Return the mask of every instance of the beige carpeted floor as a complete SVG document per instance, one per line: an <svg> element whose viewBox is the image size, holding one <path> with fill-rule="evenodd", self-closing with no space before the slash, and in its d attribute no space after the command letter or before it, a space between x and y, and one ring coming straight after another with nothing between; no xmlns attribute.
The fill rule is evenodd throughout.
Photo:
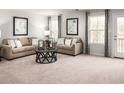
<svg viewBox="0 0 124 93"><path fill-rule="evenodd" d="M59 54L58 57L58 61L54 63L48 64L39 64L35 62L35 55L28 56L21 58L16 59L9 61L4 60L1 62L0 63L0 83L11 83L13 84L18 83L25 83L36 83L59 84L76 84L80 83L81 84L86 83L84 84L92 83L96 84L103 83L124 83L124 59L115 59L110 58L100 57L85 55L72 56Z"/></svg>

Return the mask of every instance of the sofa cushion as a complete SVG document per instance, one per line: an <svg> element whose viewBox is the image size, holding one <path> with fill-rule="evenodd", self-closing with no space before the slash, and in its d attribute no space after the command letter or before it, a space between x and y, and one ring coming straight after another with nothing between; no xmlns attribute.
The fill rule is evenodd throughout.
<svg viewBox="0 0 124 93"><path fill-rule="evenodd" d="M13 48L12 51L14 53L18 53L28 51L32 50L36 47L32 46L24 46L20 48Z"/></svg>
<svg viewBox="0 0 124 93"><path fill-rule="evenodd" d="M57 45L57 48L62 49L64 45Z"/></svg>
<svg viewBox="0 0 124 93"><path fill-rule="evenodd" d="M9 45L8 42L8 40L17 40L17 38L6 38L8 39L3 39L2 41L2 45Z"/></svg>
<svg viewBox="0 0 124 93"><path fill-rule="evenodd" d="M3 45L8 45L8 39L3 39L2 42Z"/></svg>
<svg viewBox="0 0 124 93"><path fill-rule="evenodd" d="M65 45L61 47L63 48L61 49L68 50L72 51L74 49L72 48L74 47Z"/></svg>
<svg viewBox="0 0 124 93"><path fill-rule="evenodd" d="M65 37L65 39L76 39L76 43L80 43L82 41L80 37L71 37L67 36L69 37Z"/></svg>
<svg viewBox="0 0 124 93"><path fill-rule="evenodd" d="M26 46L31 45L31 43L30 38L26 37L22 37L24 38L19 38L20 42L21 42L22 46Z"/></svg>

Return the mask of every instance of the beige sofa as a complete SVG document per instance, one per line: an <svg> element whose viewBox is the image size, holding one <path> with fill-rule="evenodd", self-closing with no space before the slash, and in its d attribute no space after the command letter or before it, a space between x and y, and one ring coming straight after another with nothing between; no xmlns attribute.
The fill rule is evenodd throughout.
<svg viewBox="0 0 124 93"><path fill-rule="evenodd" d="M64 41L66 39L71 39L76 38L77 40L76 44L69 46L63 45L59 45L57 44L56 46L58 50L59 53L70 54L70 55L74 55L74 56L79 54L83 52L83 43L80 37L64 37Z"/></svg>
<svg viewBox="0 0 124 93"><path fill-rule="evenodd" d="M26 37L22 37L24 38L18 38L17 37L18 41L19 39L22 45L22 47L20 48L11 48L8 44L8 39L4 39L2 42L1 55L2 57L7 59L9 59L7 60L12 59L24 56L34 54L35 53L34 48L35 50L36 46L32 46L32 38Z"/></svg>

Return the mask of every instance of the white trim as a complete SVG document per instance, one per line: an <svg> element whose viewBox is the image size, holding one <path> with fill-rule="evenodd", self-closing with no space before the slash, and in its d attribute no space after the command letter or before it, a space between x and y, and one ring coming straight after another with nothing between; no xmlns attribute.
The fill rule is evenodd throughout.
<svg viewBox="0 0 124 93"><path fill-rule="evenodd" d="M105 12L91 12L90 11L89 16L100 16L101 14L101 16L105 15Z"/></svg>
<svg viewBox="0 0 124 93"><path fill-rule="evenodd" d="M104 57L104 54L98 53L90 53L90 55L96 56L100 56Z"/></svg>

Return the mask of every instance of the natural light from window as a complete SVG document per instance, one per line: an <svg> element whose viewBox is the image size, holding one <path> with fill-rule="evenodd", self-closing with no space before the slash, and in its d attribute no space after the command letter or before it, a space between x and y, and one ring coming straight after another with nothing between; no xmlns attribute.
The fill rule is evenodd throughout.
<svg viewBox="0 0 124 93"><path fill-rule="evenodd" d="M89 25L90 39L90 43L103 44L104 44L105 33L104 35L105 31L105 15L99 15L97 16L90 16L89 19Z"/></svg>
<svg viewBox="0 0 124 93"><path fill-rule="evenodd" d="M57 17L52 17L51 20L51 33L52 39L53 37L56 41L58 38L58 17L56 16Z"/></svg>

